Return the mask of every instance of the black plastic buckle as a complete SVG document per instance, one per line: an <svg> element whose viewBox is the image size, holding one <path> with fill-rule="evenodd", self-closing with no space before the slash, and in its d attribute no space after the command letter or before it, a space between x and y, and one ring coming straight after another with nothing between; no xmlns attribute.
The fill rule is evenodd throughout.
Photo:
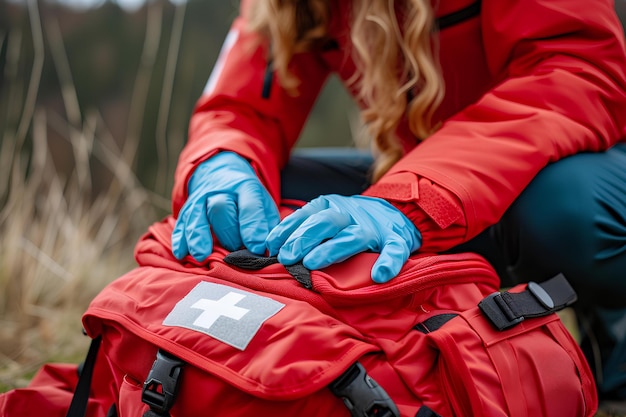
<svg viewBox="0 0 626 417"><path fill-rule="evenodd" d="M399 417L400 413L395 404L381 386L376 383L367 373L363 366L358 362L353 365L341 376L329 386L334 395L341 398L353 417Z"/></svg>
<svg viewBox="0 0 626 417"><path fill-rule="evenodd" d="M178 391L179 380L184 362L164 351L160 350L157 353L156 358L145 382L144 383L142 393L142 402L148 405L153 412L163 415L167 415L173 404Z"/></svg>
<svg viewBox="0 0 626 417"><path fill-rule="evenodd" d="M530 281L527 285L527 289L535 298L541 305L543 307L548 311L552 311L555 307L554 301L551 297L545 290L544 288L534 281Z"/></svg>
<svg viewBox="0 0 626 417"><path fill-rule="evenodd" d="M500 331L508 329L520 323L524 320L524 316L516 316L504 300L500 292L494 292L488 296L479 303L479 307L482 311Z"/></svg>

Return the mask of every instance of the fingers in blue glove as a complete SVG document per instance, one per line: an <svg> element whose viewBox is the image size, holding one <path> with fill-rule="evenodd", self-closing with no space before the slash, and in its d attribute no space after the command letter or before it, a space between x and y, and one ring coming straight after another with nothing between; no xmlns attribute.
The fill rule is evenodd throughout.
<svg viewBox="0 0 626 417"><path fill-rule="evenodd" d="M188 201L179 214L175 227L172 234L172 250L175 257L180 260L189 254L199 262L203 262L209 255L212 251L213 243L209 225L204 206L205 201L196 199Z"/></svg>
<svg viewBox="0 0 626 417"><path fill-rule="evenodd" d="M278 209L268 192L261 183L249 162L233 152L222 152L199 165L191 177L189 183L189 198L182 208L172 234L172 251L175 257L182 259L188 255L203 263L213 250L212 231L218 240L226 249L235 250L245 246L254 253L262 254L265 250L265 239L268 233L280 220Z"/></svg>
<svg viewBox="0 0 626 417"><path fill-rule="evenodd" d="M275 227L280 221L279 211L268 193L260 183L249 182L241 186L237 193L238 197L239 217L239 233L246 248L252 252L260 255L264 254L266 249L265 242L267 236L271 229Z"/></svg>
<svg viewBox="0 0 626 417"><path fill-rule="evenodd" d="M349 196L330 195L320 197L312 201L286 218L269 233L266 243L270 254L277 254L280 262L287 265L301 261L308 269L319 269L344 260L358 253L368 250L380 253L372 269L372 279L379 283L387 282L398 274L412 252L421 247L421 235L415 226L397 209L387 202L381 199L362 196Z"/></svg>
<svg viewBox="0 0 626 417"><path fill-rule="evenodd" d="M397 238L388 240L384 245L379 256L373 266L371 273L372 280L377 283L385 283L398 275L401 269L408 259L411 253L406 241L396 234Z"/></svg>
<svg viewBox="0 0 626 417"><path fill-rule="evenodd" d="M207 197L206 202L206 217L210 225L220 225L212 228L218 241L227 249L231 251L239 249L243 244L239 231L239 225L237 221L237 204L231 195L223 193L212 195Z"/></svg>
<svg viewBox="0 0 626 417"><path fill-rule="evenodd" d="M362 235L362 231L357 225L349 225L332 237L334 238L328 240L313 248L303 257L303 265L307 268L312 270L321 269L333 264L347 259L355 254L371 249L369 244L372 240Z"/></svg>
<svg viewBox="0 0 626 417"><path fill-rule="evenodd" d="M172 233L172 253L177 259L182 260L189 252L185 235L185 231L184 222L180 221L181 217L180 214Z"/></svg>
<svg viewBox="0 0 626 417"><path fill-rule="evenodd" d="M380 253L371 271L371 279L378 284L387 282L397 275L410 256L410 251L406 242L398 235L390 235L386 241L379 247L377 236L373 235L367 236L367 232L362 231L358 226L351 225L329 240L312 249L303 259L303 265L307 268L312 270L321 269L338 262L344 261L355 254L369 250Z"/></svg>
<svg viewBox="0 0 626 417"><path fill-rule="evenodd" d="M305 218L293 232L289 234L278 252L278 261L286 265L294 264L304 259L307 254L319 247L326 241L335 241L339 233L352 224L352 219L349 214L329 209L324 209ZM283 238L287 235L288 230L283 230L282 234ZM304 213L299 213L301 218ZM333 262L329 262L326 266ZM338 243L335 246L342 244Z"/></svg>

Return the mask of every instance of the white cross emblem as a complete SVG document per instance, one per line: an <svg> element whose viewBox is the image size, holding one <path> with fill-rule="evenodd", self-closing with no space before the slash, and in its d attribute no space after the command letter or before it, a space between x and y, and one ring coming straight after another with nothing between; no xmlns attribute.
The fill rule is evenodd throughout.
<svg viewBox="0 0 626 417"><path fill-rule="evenodd" d="M204 310L201 314L194 322L193 324L200 327L208 329L222 316L237 320L239 320L251 310L236 306L237 303L245 298L245 295L233 292L230 292L218 300L200 299L190 307L193 308Z"/></svg>
<svg viewBox="0 0 626 417"><path fill-rule="evenodd" d="M161 323L165 326L173 326L185 328L203 333L240 350L244 350L266 320L278 313L286 305L268 297L222 284L207 282L199 282L191 291L178 302Z"/></svg>

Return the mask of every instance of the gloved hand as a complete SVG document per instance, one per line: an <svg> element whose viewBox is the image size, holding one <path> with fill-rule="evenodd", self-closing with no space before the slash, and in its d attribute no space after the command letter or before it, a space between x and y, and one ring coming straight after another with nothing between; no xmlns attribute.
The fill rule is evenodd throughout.
<svg viewBox="0 0 626 417"><path fill-rule="evenodd" d="M385 283L397 275L411 253L419 249L422 241L421 234L410 220L396 208L383 199L363 196L324 195L313 200L287 217L269 233L266 243L271 256L278 255L278 259L282 264L289 265L302 261L304 266L313 270L323 268L369 249L380 254L371 271L371 277L374 282Z"/></svg>
<svg viewBox="0 0 626 417"><path fill-rule="evenodd" d="M230 152L222 152L199 165L194 172L189 182L189 195L178 216L172 235L172 250L175 257L182 260L189 253L196 261L203 262L213 251L212 229L219 242L227 249L232 251L244 246L253 253L260 254L265 253L265 240L270 230L280 222L278 209L267 191L263 186L249 163L237 154Z"/></svg>

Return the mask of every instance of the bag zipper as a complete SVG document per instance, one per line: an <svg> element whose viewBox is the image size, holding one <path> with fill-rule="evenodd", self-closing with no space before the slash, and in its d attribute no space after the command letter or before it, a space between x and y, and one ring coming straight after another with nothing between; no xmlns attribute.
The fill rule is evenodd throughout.
<svg viewBox="0 0 626 417"><path fill-rule="evenodd" d="M242 272L239 268L228 265L218 255L208 259L213 268L219 268L221 277L226 280L255 290L298 299L312 304L322 311L328 311L332 305L357 305L388 300L452 283L476 283L490 285L495 292L499 285L499 279L493 269L483 257L472 253L462 253L458 254L427 254L410 258L399 276L384 284L377 284L371 281L368 268L360 268L358 273L365 274L362 278L363 285L352 288L341 287L335 284L341 281L341 275L337 274L332 275L324 269L311 271L312 290L305 289L279 264L270 265L258 270L246 270ZM293 285L285 285L284 280L292 281Z"/></svg>
<svg viewBox="0 0 626 417"><path fill-rule="evenodd" d="M480 283L490 285L497 289L500 281L488 262L478 255L467 253L450 255L429 255L423 258L416 258L422 262L413 262L409 261L408 266L401 275L393 279L386 284L375 284L353 289L344 289L333 286L326 273L322 271L312 271L313 288L332 304L339 302L343 304L360 304L367 303L374 299L378 302L427 290L443 285L466 283Z"/></svg>

